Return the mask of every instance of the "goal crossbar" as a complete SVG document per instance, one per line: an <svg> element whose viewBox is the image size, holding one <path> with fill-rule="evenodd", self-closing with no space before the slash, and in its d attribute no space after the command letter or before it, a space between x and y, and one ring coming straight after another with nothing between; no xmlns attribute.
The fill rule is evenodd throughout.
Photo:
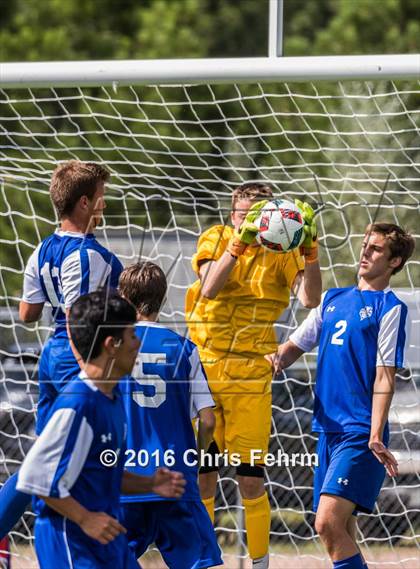
<svg viewBox="0 0 420 569"><path fill-rule="evenodd" d="M6 88L96 86L114 86L185 83L195 84L208 83L227 83L284 81L349 80L413 79L420 78L420 54L403 54L397 55L341 56L262 58L190 59L153 60L76 61L54 62L8 63L1 65L0 86Z"/></svg>

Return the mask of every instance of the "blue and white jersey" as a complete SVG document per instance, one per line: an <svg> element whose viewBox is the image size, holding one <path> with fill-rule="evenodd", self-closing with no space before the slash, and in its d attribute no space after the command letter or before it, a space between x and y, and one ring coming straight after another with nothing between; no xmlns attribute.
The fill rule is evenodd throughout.
<svg viewBox="0 0 420 569"><path fill-rule="evenodd" d="M382 291L362 291L356 287L330 289L324 294L321 303L290 337L291 341L305 352L310 351L315 345L319 344L315 393L313 425L313 432L370 432L373 390L377 366L400 368L404 366L404 351L406 335L407 306L388 288Z"/></svg>
<svg viewBox="0 0 420 569"><path fill-rule="evenodd" d="M57 230L55 233L44 239L29 258L24 275L23 295L22 300L30 304L49 302L53 309L53 314L56 324L54 337L67 337L65 311L82 295L94 291L103 286L117 287L119 276L123 268L121 263L115 255L99 244L93 234L84 234Z"/></svg>
<svg viewBox="0 0 420 569"><path fill-rule="evenodd" d="M79 376L65 386L55 401L49 421L27 455L19 471L17 489L28 494L58 498L72 497L90 511L102 511L117 518L123 470L123 457L125 451L127 424L124 409L118 387L114 391L114 399L107 397L81 372ZM39 515L58 515L43 503ZM118 456L115 465L106 466L106 461Z"/></svg>
<svg viewBox="0 0 420 569"><path fill-rule="evenodd" d="M195 418L201 409L214 406L214 404L200 360L196 346L189 340L160 324L152 322L139 322L136 327L136 333L141 341L139 353L133 372L133 377L126 377L120 383L128 424L126 469L137 474L152 475L160 465L182 472L187 482L182 500L199 501L200 497L197 481L198 477L198 466L188 466L188 462L197 461L196 442L191 419ZM164 499L156 494L121 496L121 502L135 502Z"/></svg>

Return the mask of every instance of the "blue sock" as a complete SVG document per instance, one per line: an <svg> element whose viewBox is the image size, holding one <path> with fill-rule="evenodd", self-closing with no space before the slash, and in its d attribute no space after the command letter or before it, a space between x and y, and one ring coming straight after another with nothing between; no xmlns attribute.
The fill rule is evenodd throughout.
<svg viewBox="0 0 420 569"><path fill-rule="evenodd" d="M359 553L351 557L333 563L333 569L365 569L365 565L360 554Z"/></svg>
<svg viewBox="0 0 420 569"><path fill-rule="evenodd" d="M10 477L2 487L0 491L0 539L1 539L10 532L19 519L24 513L28 505L31 500L31 496L16 489L18 473L16 473Z"/></svg>

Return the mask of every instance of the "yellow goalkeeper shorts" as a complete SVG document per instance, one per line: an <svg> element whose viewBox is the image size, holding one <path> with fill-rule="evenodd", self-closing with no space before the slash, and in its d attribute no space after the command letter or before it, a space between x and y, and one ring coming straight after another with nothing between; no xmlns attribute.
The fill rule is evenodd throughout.
<svg viewBox="0 0 420 569"><path fill-rule="evenodd" d="M201 359L207 375L208 381L216 406L214 410L216 419L214 438L220 452L227 451L230 456L234 453L240 456L241 463L262 464L264 455L268 452L271 422L272 408L271 385L272 373L270 364L261 356L243 359L205 354L201 354Z"/></svg>

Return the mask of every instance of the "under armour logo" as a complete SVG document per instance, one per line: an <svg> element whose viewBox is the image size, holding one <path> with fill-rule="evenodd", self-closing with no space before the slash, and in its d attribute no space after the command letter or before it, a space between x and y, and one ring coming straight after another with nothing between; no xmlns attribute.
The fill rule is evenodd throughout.
<svg viewBox="0 0 420 569"><path fill-rule="evenodd" d="M363 308L359 311L360 320L362 321L366 318L371 317L373 313L373 307L371 306L367 306Z"/></svg>
<svg viewBox="0 0 420 569"><path fill-rule="evenodd" d="M343 484L343 485L347 486L349 481L348 479L344 479L341 477L339 477L337 481L339 484Z"/></svg>
<svg viewBox="0 0 420 569"><path fill-rule="evenodd" d="M112 433L110 432L107 434L102 434L101 437L101 442L104 443L105 443L112 440Z"/></svg>
<svg viewBox="0 0 420 569"><path fill-rule="evenodd" d="M328 306L326 310L328 312L333 312L335 310L335 306Z"/></svg>

